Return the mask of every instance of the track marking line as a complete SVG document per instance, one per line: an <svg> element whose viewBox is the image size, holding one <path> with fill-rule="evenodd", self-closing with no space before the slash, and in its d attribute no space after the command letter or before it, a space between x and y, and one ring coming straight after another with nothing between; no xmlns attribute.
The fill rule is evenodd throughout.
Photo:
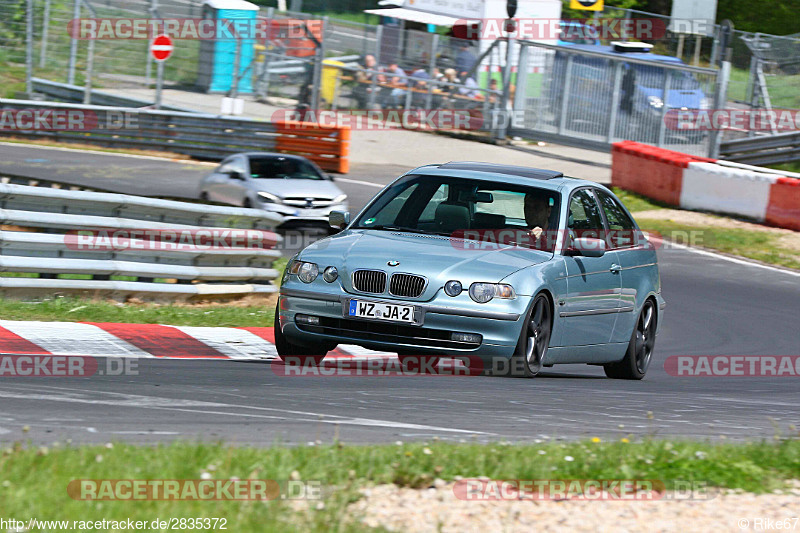
<svg viewBox="0 0 800 533"><path fill-rule="evenodd" d="M387 186L366 181L347 178L336 177L336 181L340 181L346 183L356 184L369 186L382 189Z"/></svg>
<svg viewBox="0 0 800 533"><path fill-rule="evenodd" d="M741 265L754 267L790 275L796 277L800 277L800 272L780 268L755 262L742 258L737 258L714 252L672 242L670 242L668 246L698 254L715 258Z"/></svg>
<svg viewBox="0 0 800 533"><path fill-rule="evenodd" d="M214 414L233 417L261 418L285 420L292 422L304 422L353 425L372 427L388 427L476 435L496 435L487 432L430 426L385 420L353 417L338 415L246 405L230 404L131 394L47 386L41 386L38 394L27 394L0 389L0 397L19 399L28 399L115 406L165 410L202 414ZM80 393L88 395L103 395L122 398L118 401L107 399L95 399L73 395L45 395L48 390L62 391L66 393ZM285 416L242 412L241 410L276 412ZM240 412L230 412L206 410L209 408L217 408L238 409ZM284 415L295 415L304 418L291 418ZM206 409L191 409L187 407L197 407Z"/></svg>

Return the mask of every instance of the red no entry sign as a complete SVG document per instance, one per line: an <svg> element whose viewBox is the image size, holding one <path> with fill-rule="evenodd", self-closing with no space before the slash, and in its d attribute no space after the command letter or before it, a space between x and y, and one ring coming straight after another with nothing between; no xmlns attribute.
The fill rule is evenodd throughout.
<svg viewBox="0 0 800 533"><path fill-rule="evenodd" d="M173 46L172 39L166 35L158 35L152 41L150 49L152 57L157 61L161 62L169 58L173 50Z"/></svg>

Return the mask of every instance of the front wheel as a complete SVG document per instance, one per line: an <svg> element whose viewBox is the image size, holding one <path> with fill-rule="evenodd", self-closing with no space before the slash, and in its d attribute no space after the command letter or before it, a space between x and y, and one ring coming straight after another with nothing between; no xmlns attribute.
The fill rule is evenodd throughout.
<svg viewBox="0 0 800 533"><path fill-rule="evenodd" d="M317 344L310 346L303 346L292 343L284 336L280 327L278 312L276 309L274 321L274 330L275 344L278 355L285 364L305 366L318 366L322 361L330 350L336 348L327 345Z"/></svg>
<svg viewBox="0 0 800 533"><path fill-rule="evenodd" d="M617 379L639 380L643 379L649 367L655 345L657 318L653 301L648 299L644 305L635 326L624 358L619 362L604 365L604 370L607 377Z"/></svg>
<svg viewBox="0 0 800 533"><path fill-rule="evenodd" d="M507 375L532 378L540 373L550 342L553 322L550 302L545 295L541 294L535 299L522 330L515 352L510 360Z"/></svg>

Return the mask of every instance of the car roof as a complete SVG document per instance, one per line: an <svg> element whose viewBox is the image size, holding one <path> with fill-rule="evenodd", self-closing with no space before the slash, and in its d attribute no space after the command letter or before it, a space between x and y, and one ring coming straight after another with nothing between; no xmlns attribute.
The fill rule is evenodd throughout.
<svg viewBox="0 0 800 533"><path fill-rule="evenodd" d="M628 58L640 60L651 61L655 63L664 63L685 64L681 59L676 57L650 53L651 52L617 52L613 46L603 45L592 45L576 44L570 46L570 49L583 49L589 51L619 58Z"/></svg>
<svg viewBox="0 0 800 533"><path fill-rule="evenodd" d="M510 175L544 180L548 180L563 177L563 173L557 171L499 164L482 162L451 162L437 167L443 170L460 170Z"/></svg>
<svg viewBox="0 0 800 533"><path fill-rule="evenodd" d="M410 171L405 175L431 175L457 177L471 179L490 180L503 183L532 186L554 190L565 188L569 190L585 186L595 186L605 189L602 185L591 181L566 176L560 171L482 162L452 162L445 164L437 164L427 165Z"/></svg>
<svg viewBox="0 0 800 533"><path fill-rule="evenodd" d="M257 157L262 158L281 158L307 161L307 158L301 156L290 154L277 153L269 152L243 152L239 153L233 154L227 157L242 156L249 158Z"/></svg>

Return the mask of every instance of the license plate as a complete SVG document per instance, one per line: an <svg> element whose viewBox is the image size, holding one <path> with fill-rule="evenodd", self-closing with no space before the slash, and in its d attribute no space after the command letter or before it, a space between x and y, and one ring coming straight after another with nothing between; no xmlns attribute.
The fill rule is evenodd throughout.
<svg viewBox="0 0 800 533"><path fill-rule="evenodd" d="M349 303L348 315L355 317L389 321L414 323L414 307L387 303L365 301L352 299Z"/></svg>

